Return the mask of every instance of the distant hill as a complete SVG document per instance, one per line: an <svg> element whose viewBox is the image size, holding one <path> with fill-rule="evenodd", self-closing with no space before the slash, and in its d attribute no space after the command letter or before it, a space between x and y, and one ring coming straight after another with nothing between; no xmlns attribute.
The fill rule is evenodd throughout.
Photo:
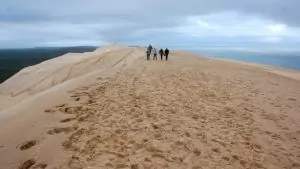
<svg viewBox="0 0 300 169"><path fill-rule="evenodd" d="M76 47L42 47L23 49L0 49L0 83L4 82L7 79L25 67L26 67L37 64L46 60L54 58L71 52L74 53L80 53L93 51L98 47L88 46L80 46Z"/></svg>

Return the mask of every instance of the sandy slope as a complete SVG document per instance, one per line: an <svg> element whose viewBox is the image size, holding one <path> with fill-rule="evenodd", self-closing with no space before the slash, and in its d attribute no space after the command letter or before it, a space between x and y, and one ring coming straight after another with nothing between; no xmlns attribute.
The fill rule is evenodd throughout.
<svg viewBox="0 0 300 169"><path fill-rule="evenodd" d="M0 108L10 106L18 102L27 96L35 94L50 88L63 82L72 79L77 78L82 75L85 75L92 72L102 70L106 70L125 56L130 55L132 51L125 48L121 46L106 46L108 47L100 48L93 52L89 52L82 54L76 54L70 53L57 58L51 59L34 66L28 67L22 70L12 77L0 85L0 102L1 100ZM10 99L12 95L15 99Z"/></svg>
<svg viewBox="0 0 300 169"><path fill-rule="evenodd" d="M73 169L86 168L193 168L272 168L276 169L289 168L300 168L300 97L300 82L295 77L300 77L298 72L288 70L203 58L197 58L193 54L185 52L172 52L170 61L145 61L143 49L118 47L102 53L95 54L87 54L88 61L74 68L76 62L59 67L59 79L54 68L50 70L52 79L46 82L41 81L38 85L34 82L21 89L17 86L9 85L9 81L0 87L2 93L16 95L25 93L27 99L19 104L3 109L0 113L0 168L31 168L53 168L69 168ZM10 80L20 83L25 81L19 79L25 75ZM96 62L105 55L108 60ZM38 78L33 75L27 74L33 79ZM68 71L64 70L68 66Z"/></svg>

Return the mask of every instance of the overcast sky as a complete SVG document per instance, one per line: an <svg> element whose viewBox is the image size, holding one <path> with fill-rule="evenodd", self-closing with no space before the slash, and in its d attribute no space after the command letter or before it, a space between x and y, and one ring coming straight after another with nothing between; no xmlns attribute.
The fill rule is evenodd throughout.
<svg viewBox="0 0 300 169"><path fill-rule="evenodd" d="M0 0L0 48L56 46L93 45L98 46L111 43L122 43L135 45L146 45L150 43L160 46L167 46L175 48L206 48L259 49L273 49L294 50L300 48L300 0L177 0L111 0L107 1L96 0Z"/></svg>

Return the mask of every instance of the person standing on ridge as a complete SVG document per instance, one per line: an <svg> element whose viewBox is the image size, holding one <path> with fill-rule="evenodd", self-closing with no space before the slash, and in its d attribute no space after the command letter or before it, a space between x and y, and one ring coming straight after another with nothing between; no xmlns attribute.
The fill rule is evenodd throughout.
<svg viewBox="0 0 300 169"><path fill-rule="evenodd" d="M150 56L151 52L148 48L146 52L147 58L147 60L150 60Z"/></svg>
<svg viewBox="0 0 300 169"><path fill-rule="evenodd" d="M161 60L163 60L163 57L164 53L163 49L160 49L159 53L161 57Z"/></svg>
<svg viewBox="0 0 300 169"><path fill-rule="evenodd" d="M153 58L153 60L157 60L157 53L156 48L153 48L154 53Z"/></svg>
<svg viewBox="0 0 300 169"><path fill-rule="evenodd" d="M166 60L168 60L169 50L170 49L166 48L165 51Z"/></svg>
<svg viewBox="0 0 300 169"><path fill-rule="evenodd" d="M150 51L150 54L153 48L151 44L150 43L147 49Z"/></svg>

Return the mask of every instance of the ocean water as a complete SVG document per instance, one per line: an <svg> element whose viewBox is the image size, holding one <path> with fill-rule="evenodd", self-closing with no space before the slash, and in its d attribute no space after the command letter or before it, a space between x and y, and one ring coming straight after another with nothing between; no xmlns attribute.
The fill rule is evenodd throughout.
<svg viewBox="0 0 300 169"><path fill-rule="evenodd" d="M203 49L205 50L197 50L193 51L205 56L217 58L231 59L233 60L249 62L262 64L274 66L284 67L284 68L300 70L300 52L282 52L284 51L274 52L276 51L260 52L243 51L235 50L207 50Z"/></svg>

